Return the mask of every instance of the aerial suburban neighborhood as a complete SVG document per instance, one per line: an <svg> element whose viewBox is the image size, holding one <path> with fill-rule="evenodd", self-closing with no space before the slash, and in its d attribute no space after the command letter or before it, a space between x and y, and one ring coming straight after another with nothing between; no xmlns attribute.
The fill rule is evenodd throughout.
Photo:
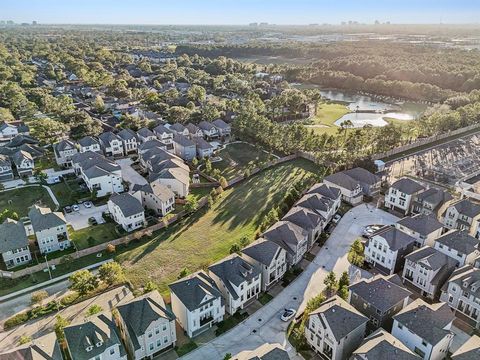
<svg viewBox="0 0 480 360"><path fill-rule="evenodd" d="M460 2L406 2L364 3L315 1L166 2L134 1L103 2L6 0L0 10L0 360L303 360L480 360L480 9L480 5Z"/></svg>

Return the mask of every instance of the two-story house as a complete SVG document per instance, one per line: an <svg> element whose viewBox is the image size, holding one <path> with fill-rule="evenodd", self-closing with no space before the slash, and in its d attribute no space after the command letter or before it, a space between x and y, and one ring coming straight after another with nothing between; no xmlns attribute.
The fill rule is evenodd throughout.
<svg viewBox="0 0 480 360"><path fill-rule="evenodd" d="M367 332L371 332L381 327L390 331L393 323L393 317L406 306L412 293L403 287L400 280L397 275L388 276L378 275L368 279L362 280L354 284L349 286L349 291L348 302L356 309L368 318Z"/></svg>
<svg viewBox="0 0 480 360"><path fill-rule="evenodd" d="M441 300L447 302L454 312L456 317L462 320L471 326L477 329L480 329L480 269L473 267L470 265L466 265L456 270L455 270L442 289Z"/></svg>
<svg viewBox="0 0 480 360"><path fill-rule="evenodd" d="M317 194L325 198L330 199L333 203L333 213L336 213L339 209L341 204L342 194L338 188L330 187L323 183L317 183L310 188L307 193L310 194Z"/></svg>
<svg viewBox="0 0 480 360"><path fill-rule="evenodd" d="M431 187L415 195L413 201L411 209L412 214L423 214L428 215L432 214L437 217L441 215L441 211L445 205L450 203L453 199L453 197L448 191Z"/></svg>
<svg viewBox="0 0 480 360"><path fill-rule="evenodd" d="M308 232L309 242L309 248L311 247L321 233L325 222L325 218L316 212L308 208L303 207L299 206L293 206L290 210L282 219L282 220L290 222L300 227Z"/></svg>
<svg viewBox="0 0 480 360"><path fill-rule="evenodd" d="M476 335L472 335L469 339L458 348L451 356L451 360L468 360L480 358L480 337Z"/></svg>
<svg viewBox="0 0 480 360"><path fill-rule="evenodd" d="M129 129L123 129L116 135L121 139L123 146L123 147L125 154L127 154L138 151L137 150L138 144L137 137L136 133L133 130Z"/></svg>
<svg viewBox="0 0 480 360"><path fill-rule="evenodd" d="M231 126L221 119L217 119L212 122L213 126L217 129L218 135L223 138L227 137L231 135Z"/></svg>
<svg viewBox="0 0 480 360"><path fill-rule="evenodd" d="M360 182L347 175L342 172L332 174L325 177L323 181L328 187L333 188L339 189L342 195L342 200L349 204L354 206L360 204L363 200L363 190L362 186Z"/></svg>
<svg viewBox="0 0 480 360"><path fill-rule="evenodd" d="M450 330L454 319L454 315L446 303L427 304L422 299L418 299L410 304L394 317L394 322L391 334L401 341L405 346L425 360L437 360L444 359L447 355L453 338L453 334Z"/></svg>
<svg viewBox="0 0 480 360"><path fill-rule="evenodd" d="M308 251L309 240L308 231L289 221L278 221L266 231L264 232L263 237L277 244L286 251L288 267L292 267L298 265L307 251Z"/></svg>
<svg viewBox="0 0 480 360"><path fill-rule="evenodd" d="M171 130L174 134L175 135L182 135L186 137L190 136L189 135L189 132L187 128L183 125L179 123L175 123L171 125L169 125L169 130Z"/></svg>
<svg viewBox="0 0 480 360"><path fill-rule="evenodd" d="M0 224L0 252L2 255L3 261L7 269L22 265L31 261L32 257L29 247L29 243L24 225L20 222L10 219L6 219L3 224Z"/></svg>
<svg viewBox="0 0 480 360"><path fill-rule="evenodd" d="M168 145L173 144L173 136L174 136L173 132L163 125L159 125L153 129L154 133L161 142Z"/></svg>
<svg viewBox="0 0 480 360"><path fill-rule="evenodd" d="M169 285L171 296L171 306L178 322L190 338L194 337L207 330L217 323L223 320L225 313L225 306L223 297L214 280L203 271L200 271L179 280Z"/></svg>
<svg viewBox="0 0 480 360"><path fill-rule="evenodd" d="M12 160L15 165L17 172L20 177L25 176L29 176L33 175L34 165L34 160L32 156L29 152L23 150L19 150L14 153L11 157Z"/></svg>
<svg viewBox="0 0 480 360"><path fill-rule="evenodd" d="M362 342L365 335L368 318L362 314L352 306L338 296L334 296L324 302L315 310L310 313L305 328L305 336L307 343L316 353L329 360L341 360L348 359L354 351Z"/></svg>
<svg viewBox="0 0 480 360"><path fill-rule="evenodd" d="M476 236L479 230L480 212L480 204L474 203L468 199L464 199L456 202L451 203L447 208L444 214L443 213L442 221L447 228L452 229L464 230L468 231L471 235Z"/></svg>
<svg viewBox="0 0 480 360"><path fill-rule="evenodd" d="M190 161L197 156L196 144L186 136L177 134L173 139L174 153L179 157L187 161Z"/></svg>
<svg viewBox="0 0 480 360"><path fill-rule="evenodd" d="M156 215L163 217L169 213L174 210L175 200L175 194L168 188L166 186L159 183L154 183L151 185L147 184L143 185L134 185L132 190L133 196L139 200L144 208L149 209L154 211Z"/></svg>
<svg viewBox="0 0 480 360"><path fill-rule="evenodd" d="M417 248L423 247L424 245L433 246L436 239L441 236L444 229L442 224L432 215L418 214L413 216L407 216L395 223L395 227L416 239L415 246Z"/></svg>
<svg viewBox="0 0 480 360"><path fill-rule="evenodd" d="M301 207L309 209L315 212L322 217L322 227L325 228L335 214L334 209L334 202L328 198L322 196L316 193L307 193L294 205L297 207Z"/></svg>
<svg viewBox="0 0 480 360"><path fill-rule="evenodd" d="M215 148L208 142L201 137L196 137L198 138L193 138L193 142L195 143L197 156L200 160L201 159L212 156L213 153Z"/></svg>
<svg viewBox="0 0 480 360"><path fill-rule="evenodd" d="M0 181L6 181L13 180L14 177L12 168L12 164L10 158L6 155L0 154Z"/></svg>
<svg viewBox="0 0 480 360"><path fill-rule="evenodd" d="M28 216L31 222L32 231L35 235L40 252L44 254L59 250L63 250L71 246L71 244L67 228L67 222L62 212L53 212L48 208L41 207L36 204L29 209Z"/></svg>
<svg viewBox="0 0 480 360"><path fill-rule="evenodd" d="M210 277L214 280L218 288L222 294L225 300L225 311L231 315L235 314L238 310L242 309L258 298L261 291L261 271L250 264L244 259L237 254L234 254L212 265L208 268Z"/></svg>
<svg viewBox="0 0 480 360"><path fill-rule="evenodd" d="M188 123L186 127L188 131L188 135L192 140L196 138L203 138L204 135L202 130L198 127L195 125L191 123Z"/></svg>
<svg viewBox="0 0 480 360"><path fill-rule="evenodd" d="M112 317L108 314L101 313L101 314L87 318L85 322L68 326L64 328L66 351L70 359L75 359L96 360L100 359L117 360L127 360L127 353L122 343L120 335Z"/></svg>
<svg viewBox="0 0 480 360"><path fill-rule="evenodd" d="M113 194L109 199L107 204L109 212L116 223L121 225L124 230L129 232L143 227L146 223L144 209L141 202L131 194L127 193L123 193L121 194Z"/></svg>
<svg viewBox="0 0 480 360"><path fill-rule="evenodd" d="M99 142L103 151L106 156L123 156L124 154L123 142L122 139L112 132L104 132L98 136Z"/></svg>
<svg viewBox="0 0 480 360"><path fill-rule="evenodd" d="M378 176L365 169L360 167L355 168L343 171L343 173L357 181L361 184L362 190L365 196L371 197L379 193L381 185L381 178Z"/></svg>
<svg viewBox="0 0 480 360"><path fill-rule="evenodd" d="M412 252L405 257L405 263L402 276L404 282L409 284L419 291L421 295L432 300L436 299L440 294L440 290L455 269L457 264L456 260L429 246L425 246Z"/></svg>
<svg viewBox="0 0 480 360"><path fill-rule="evenodd" d="M425 189L425 187L419 183L409 178L401 178L394 183L389 187L388 191L385 195L384 202L386 208L400 212L404 215L408 215L411 211L412 206L415 196Z"/></svg>
<svg viewBox="0 0 480 360"><path fill-rule="evenodd" d="M137 133L138 140L142 143L144 143L148 141L157 139L157 137L153 131L145 127L138 130Z"/></svg>
<svg viewBox="0 0 480 360"><path fill-rule="evenodd" d="M153 291L121 304L117 307L118 313L117 321L121 336L124 341L128 355L135 360L150 358L151 359L156 355L175 346L176 341L175 318L174 314L167 308L161 295L157 291Z"/></svg>
<svg viewBox="0 0 480 360"><path fill-rule="evenodd" d="M78 153L77 144L70 140L63 140L53 146L54 153L56 162L59 166L68 167L72 167L72 156Z"/></svg>
<svg viewBox="0 0 480 360"><path fill-rule="evenodd" d="M151 174L148 179L148 180L152 186L155 183L163 184L164 185L175 193L175 195L181 198L185 198L189 193L190 180L190 176L188 171L180 167L175 168L167 168L162 170L158 173Z"/></svg>
<svg viewBox="0 0 480 360"><path fill-rule="evenodd" d="M86 136L86 137L81 138L78 142L80 153L90 152L101 153L102 151L99 141L98 141L94 138L90 136Z"/></svg>
<svg viewBox="0 0 480 360"><path fill-rule="evenodd" d="M241 255L247 262L261 270L262 286L262 291L266 291L281 279L287 270L286 251L276 243L265 239L260 238L241 250Z"/></svg>
<svg viewBox="0 0 480 360"><path fill-rule="evenodd" d="M466 264L472 265L475 264L476 259L480 257L479 244L479 240L470 235L465 230L461 231L457 230L451 230L435 240L434 248L454 259L458 262L458 266L460 267Z"/></svg>
<svg viewBox="0 0 480 360"><path fill-rule="evenodd" d="M404 257L413 250L415 241L416 239L392 226L385 226L368 239L365 248L365 261L384 274L392 274L399 271L403 265Z"/></svg>
<svg viewBox="0 0 480 360"><path fill-rule="evenodd" d="M205 121L201 121L198 125L198 126L202 131L205 137L209 140L217 138L219 136L217 128L210 122Z"/></svg>
<svg viewBox="0 0 480 360"><path fill-rule="evenodd" d="M62 352L59 346L55 332L52 331L29 342L8 350L0 350L0 360L24 360L28 359L35 360L63 360Z"/></svg>

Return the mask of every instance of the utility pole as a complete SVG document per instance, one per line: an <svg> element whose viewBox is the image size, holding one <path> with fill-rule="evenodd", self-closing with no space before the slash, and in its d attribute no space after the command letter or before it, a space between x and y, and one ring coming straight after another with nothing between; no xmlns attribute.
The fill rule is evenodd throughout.
<svg viewBox="0 0 480 360"><path fill-rule="evenodd" d="M47 255L45 255L45 259L49 275L51 281L52 280L52 276L48 262L47 257Z"/></svg>

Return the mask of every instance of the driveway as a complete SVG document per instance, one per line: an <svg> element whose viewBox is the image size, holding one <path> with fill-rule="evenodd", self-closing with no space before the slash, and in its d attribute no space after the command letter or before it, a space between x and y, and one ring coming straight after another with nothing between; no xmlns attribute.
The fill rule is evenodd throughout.
<svg viewBox="0 0 480 360"><path fill-rule="evenodd" d="M230 331L186 355L182 359L190 360L201 359L222 359L227 352L234 354L247 350L252 350L266 343L280 343L285 350L289 352L291 359L302 359L287 341L286 336L287 323L281 321L279 314L285 308L294 308L302 312L308 300L322 291L324 287L323 281L328 272L332 270L339 274L344 271L349 271L352 279L359 280L359 273L355 267L348 263L347 256L350 245L360 236L365 225L374 224L391 224L399 219L395 216L367 204L362 204L349 211L338 224L325 244L316 256L314 260L294 282L283 290L280 294L251 316Z"/></svg>
<svg viewBox="0 0 480 360"><path fill-rule="evenodd" d="M125 159L120 159L116 160L116 163L121 166L123 180L129 183L130 183L130 191L134 184L143 185L144 185L148 183L146 179L135 170L131 167L132 163L133 163L132 159L128 158L123 158Z"/></svg>
<svg viewBox="0 0 480 360"><path fill-rule="evenodd" d="M88 222L89 217L95 217L98 223L98 224L105 223L105 221L101 215L108 210L107 205L95 206L94 205L90 208L86 208L83 204L79 204L80 210L77 212L72 212L65 215L67 222L72 226L74 230L78 230L92 226Z"/></svg>

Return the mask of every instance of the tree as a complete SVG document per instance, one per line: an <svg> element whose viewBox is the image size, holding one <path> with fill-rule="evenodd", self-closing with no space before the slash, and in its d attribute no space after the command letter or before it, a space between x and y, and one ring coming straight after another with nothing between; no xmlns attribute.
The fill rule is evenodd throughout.
<svg viewBox="0 0 480 360"><path fill-rule="evenodd" d="M245 247L250 244L250 238L249 240L248 236L243 236L240 240L240 245L241 247Z"/></svg>
<svg viewBox="0 0 480 360"><path fill-rule="evenodd" d="M158 290L158 286L152 281L149 280L144 286L143 290L144 294L148 293L152 291Z"/></svg>
<svg viewBox="0 0 480 360"><path fill-rule="evenodd" d="M347 301L348 299L348 286L341 286L336 294L344 300Z"/></svg>
<svg viewBox="0 0 480 360"><path fill-rule="evenodd" d="M93 102L93 105L97 111L101 113L105 111L105 104L103 98L99 95L98 94Z"/></svg>
<svg viewBox="0 0 480 360"><path fill-rule="evenodd" d="M203 103L206 99L206 89L199 85L192 85L189 89L187 93L187 98L191 101L198 103Z"/></svg>
<svg viewBox="0 0 480 360"><path fill-rule="evenodd" d="M97 280L95 276L88 270L84 269L85 270L79 270L69 277L70 285L70 289L77 292L81 297L96 289L97 285Z"/></svg>
<svg viewBox="0 0 480 360"><path fill-rule="evenodd" d="M32 292L31 298L31 302L33 305L38 304L40 304L49 296L47 291L43 290L40 290L33 293Z"/></svg>
<svg viewBox="0 0 480 360"><path fill-rule="evenodd" d="M188 268L184 267L181 271L178 276L178 279L181 279L187 276L190 272Z"/></svg>
<svg viewBox="0 0 480 360"><path fill-rule="evenodd" d="M208 174L210 174L212 170L212 164L210 160L210 159L207 158L205 161L205 172Z"/></svg>
<svg viewBox="0 0 480 360"><path fill-rule="evenodd" d="M32 338L30 336L26 335L22 335L19 339L19 345L21 345L26 344L32 341Z"/></svg>
<svg viewBox="0 0 480 360"><path fill-rule="evenodd" d="M97 304L93 304L87 309L86 316L91 316L99 313L103 311L103 308Z"/></svg>
<svg viewBox="0 0 480 360"><path fill-rule="evenodd" d="M108 244L106 248L107 253L114 253L116 250L115 245L111 244Z"/></svg>
<svg viewBox="0 0 480 360"><path fill-rule="evenodd" d="M126 278L122 266L117 262L114 261L101 265L98 271L99 278L110 286L122 282L126 280Z"/></svg>
<svg viewBox="0 0 480 360"><path fill-rule="evenodd" d="M230 353L226 353L223 359L224 360L228 360L232 359L232 354Z"/></svg>
<svg viewBox="0 0 480 360"><path fill-rule="evenodd" d="M359 267L363 266L364 262L364 247L360 240L356 239L358 240L355 240L350 249L347 256L348 261L354 265Z"/></svg>
<svg viewBox="0 0 480 360"><path fill-rule="evenodd" d="M4 209L0 214L0 223L2 223L8 218L14 220L19 220L19 217L17 213L9 209Z"/></svg>
<svg viewBox="0 0 480 360"><path fill-rule="evenodd" d="M339 289L343 287L344 286L348 287L350 283L350 279L347 271L344 271L341 275L341 276L338 282L338 287Z"/></svg>
<svg viewBox="0 0 480 360"><path fill-rule="evenodd" d="M228 186L228 183L225 177L221 176L218 181L219 181L220 186L224 189Z"/></svg>
<svg viewBox="0 0 480 360"><path fill-rule="evenodd" d="M70 128L69 126L58 121L47 118L36 119L29 124L32 129L32 134L43 144L52 144L58 141L58 139L63 137L69 132Z"/></svg>
<svg viewBox="0 0 480 360"><path fill-rule="evenodd" d="M195 197L189 196L186 201L185 206L185 211L188 213L186 214L190 214L194 212L198 209L198 201Z"/></svg>
<svg viewBox="0 0 480 360"><path fill-rule="evenodd" d="M198 165L198 160L195 156L192 160L192 165L196 168Z"/></svg>
<svg viewBox="0 0 480 360"><path fill-rule="evenodd" d="M338 284L337 282L335 273L332 271L330 272L329 272L327 276L324 280L324 284L326 287L326 291L329 296L331 296L338 288Z"/></svg>
<svg viewBox="0 0 480 360"><path fill-rule="evenodd" d="M57 315L56 318L56 322L54 328L54 330L56 334L59 341L62 342L65 340L64 332L64 328L69 325L69 321L61 316L62 315Z"/></svg>
<svg viewBox="0 0 480 360"><path fill-rule="evenodd" d="M241 250L241 248L239 244L235 243L231 246L229 253L230 251L230 254L239 253Z"/></svg>
<svg viewBox="0 0 480 360"><path fill-rule="evenodd" d="M302 331L310 313L315 310L325 301L325 297L322 293L308 300L302 319L302 326L301 324Z"/></svg>

